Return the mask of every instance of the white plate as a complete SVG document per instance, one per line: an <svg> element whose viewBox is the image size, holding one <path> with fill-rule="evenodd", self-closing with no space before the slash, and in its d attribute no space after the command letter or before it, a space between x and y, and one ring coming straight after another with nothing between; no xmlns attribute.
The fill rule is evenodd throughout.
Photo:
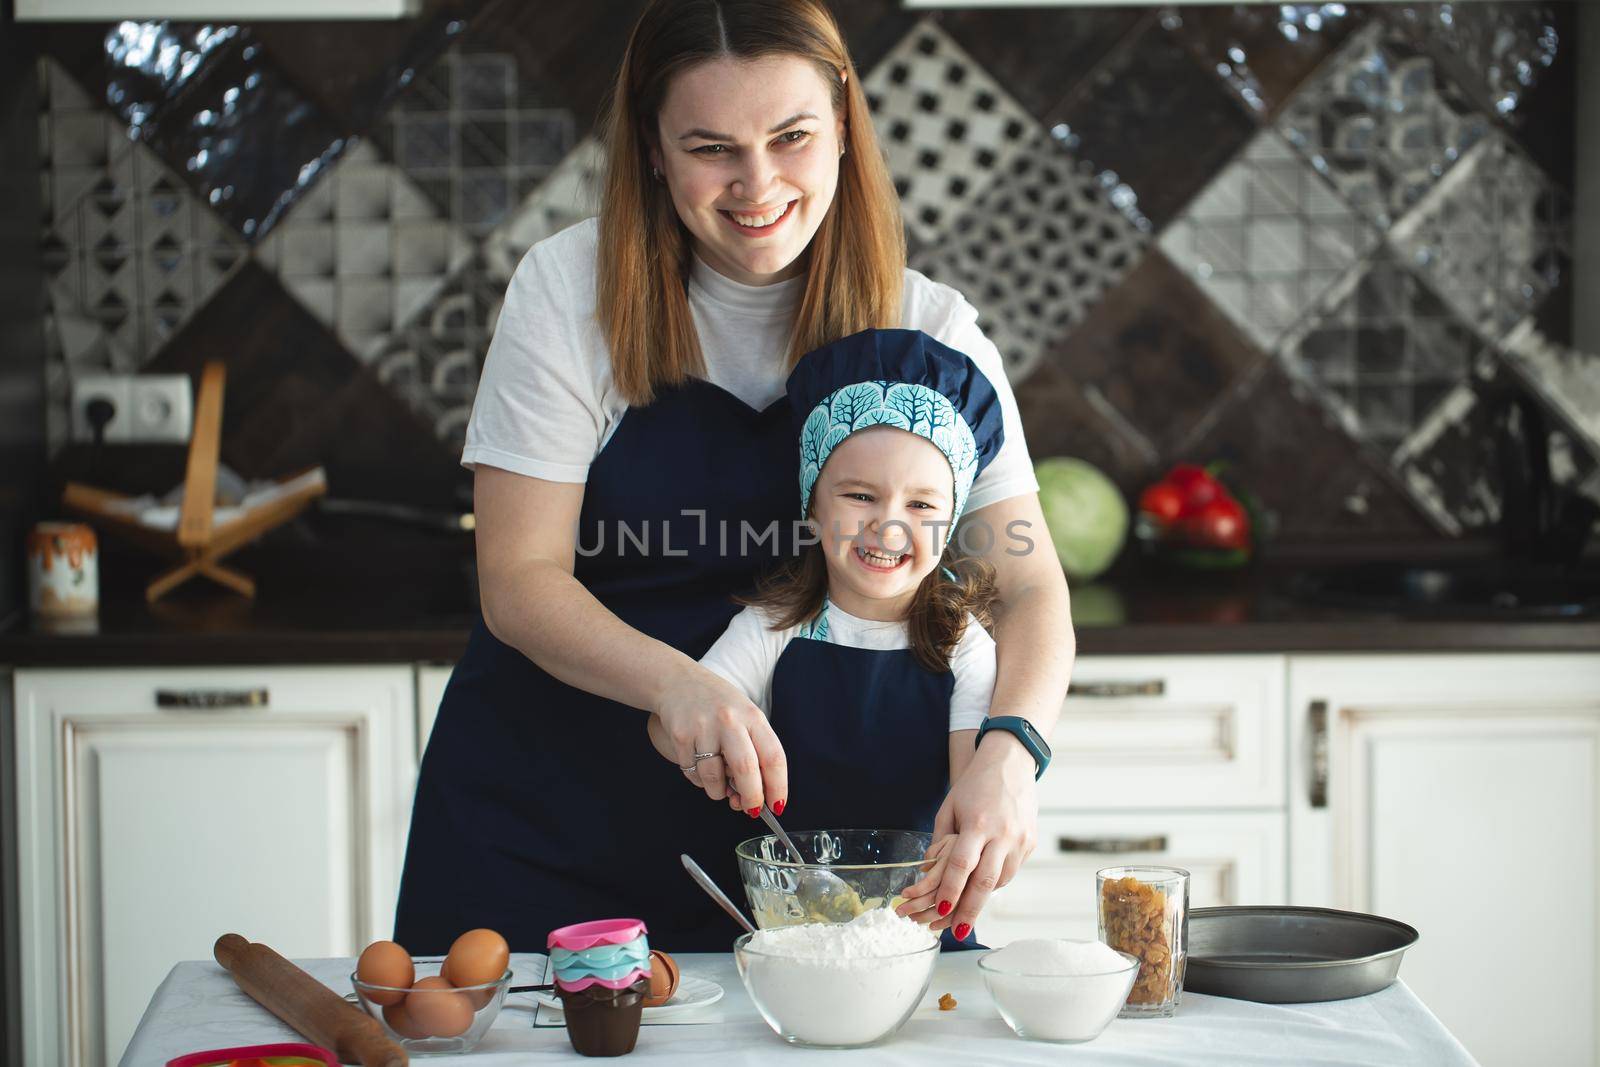
<svg viewBox="0 0 1600 1067"><path fill-rule="evenodd" d="M666 1004L644 1008L642 1013L644 1022L710 1006L720 1000L724 994L724 988L713 980L680 973L680 987ZM528 994L540 1005L558 1012L563 1009L559 997L553 992L536 991Z"/></svg>

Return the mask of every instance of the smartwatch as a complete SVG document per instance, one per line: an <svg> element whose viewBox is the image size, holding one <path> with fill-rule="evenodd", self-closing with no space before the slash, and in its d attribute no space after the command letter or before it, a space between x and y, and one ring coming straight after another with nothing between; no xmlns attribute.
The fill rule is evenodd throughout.
<svg viewBox="0 0 1600 1067"><path fill-rule="evenodd" d="M1028 719L1018 716L987 717L978 731L974 747L981 743L986 733L993 729L1013 734L1033 757L1037 765L1036 780L1042 776L1051 758L1051 748Z"/></svg>

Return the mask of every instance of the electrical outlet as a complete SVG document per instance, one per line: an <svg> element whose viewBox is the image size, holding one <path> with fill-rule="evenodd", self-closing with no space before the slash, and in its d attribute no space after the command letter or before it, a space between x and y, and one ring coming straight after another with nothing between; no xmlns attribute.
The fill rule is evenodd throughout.
<svg viewBox="0 0 1600 1067"><path fill-rule="evenodd" d="M193 400L190 378L180 375L143 375L132 378L130 441L148 443L186 443L192 434Z"/></svg>
<svg viewBox="0 0 1600 1067"><path fill-rule="evenodd" d="M97 400L111 405L110 419L105 423L103 440L107 443L186 443L192 431L193 401L190 379L184 375L80 375L74 379L71 418L74 440L92 442L96 436L90 410Z"/></svg>

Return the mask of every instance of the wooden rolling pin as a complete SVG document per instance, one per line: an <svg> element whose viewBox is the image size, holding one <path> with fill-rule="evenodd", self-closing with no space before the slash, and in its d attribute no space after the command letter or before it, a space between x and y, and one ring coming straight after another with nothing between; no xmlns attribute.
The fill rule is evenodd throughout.
<svg viewBox="0 0 1600 1067"><path fill-rule="evenodd" d="M358 1063L366 1067L408 1067L409 1057L399 1045L389 1039L377 1021L264 944L254 943L235 933L221 935L213 947L216 961L231 973L240 988L312 1043L333 1051L343 1064Z"/></svg>

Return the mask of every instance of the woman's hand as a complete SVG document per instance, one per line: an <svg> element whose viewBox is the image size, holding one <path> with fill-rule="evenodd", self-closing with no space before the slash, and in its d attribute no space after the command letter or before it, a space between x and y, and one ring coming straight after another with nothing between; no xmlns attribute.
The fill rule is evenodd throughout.
<svg viewBox="0 0 1600 1067"><path fill-rule="evenodd" d="M785 754L765 715L730 682L691 660L672 672L659 692L648 729L656 748L682 770L685 777L714 800L724 800L754 816L765 803L780 815L787 801L787 770ZM707 758L695 760L696 753L715 753Z"/></svg>
<svg viewBox="0 0 1600 1067"><path fill-rule="evenodd" d="M933 843L925 856L925 877L902 892L906 899L896 910L938 931L951 927L958 940L964 940L994 890L1008 884L1036 845L1038 812L1033 757L1015 739L1001 733L988 734L969 765L952 786L936 816Z"/></svg>

